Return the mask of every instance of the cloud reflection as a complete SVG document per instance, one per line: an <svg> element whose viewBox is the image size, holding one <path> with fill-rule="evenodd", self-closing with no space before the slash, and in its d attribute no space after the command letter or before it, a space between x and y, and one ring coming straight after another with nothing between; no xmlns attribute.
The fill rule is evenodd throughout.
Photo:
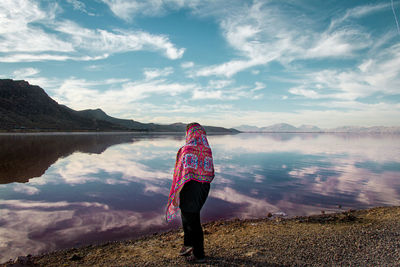
<svg viewBox="0 0 400 267"><path fill-rule="evenodd" d="M377 175L367 169L357 167L357 163L372 160L381 164L387 161L393 161L399 153L400 149L393 149L393 141L397 137L390 136L385 138L353 135L346 136L325 134L319 135L290 135L281 137L266 134L210 136L210 143L213 147L215 159L216 178L214 184L218 191L218 198L235 205L238 200L227 197L223 200L221 192L236 190L236 194L251 202L245 195L266 183L271 183L272 188L279 189L274 191L274 202L285 200L296 202L305 202L308 194L328 198L345 195L354 201L368 205L378 203L398 204L400 184L392 178L399 174L395 172L384 172ZM111 185L135 183L144 184L143 194L154 194L167 196L171 179L176 150L181 144L182 140L160 139L138 141L134 144L114 146L101 154L76 153L58 161L53 171L49 175L70 185L76 185L91 182L98 182ZM317 159L312 158L299 164L289 157L284 156L281 162L266 166L261 162L254 163L244 162L240 159L246 154L261 159L267 156L273 158L275 154L283 152L300 157L319 155ZM238 186L241 181L246 182L246 191ZM276 175L286 175L286 182ZM241 215L246 216L250 212L246 211ZM253 202L264 202L255 198ZM264 192L257 197L266 196ZM297 189L296 196L291 195ZM291 188L284 191L284 187Z"/></svg>
<svg viewBox="0 0 400 267"><path fill-rule="evenodd" d="M163 153L146 153L147 150L153 150L148 145L142 146L136 144L134 145L120 146L113 148L107 150L101 154L97 154L75 153L67 158L61 159L54 165L52 170L47 175L61 178L66 184L81 184L94 181L99 182L103 182L111 184L132 182L145 181L156 182L159 180L170 180L172 174L175 154L168 153L168 155L159 162L169 161L169 167L165 171L160 170L160 166L153 167L140 162L142 161L146 162L163 156ZM100 178L102 172L107 177L118 177L118 179L104 179ZM35 183L35 178L30 182ZM143 157L144 153L148 156Z"/></svg>
<svg viewBox="0 0 400 267"><path fill-rule="evenodd" d="M98 240L98 235L103 235L103 239L110 235L115 238L127 238L144 233L150 229L159 229L166 225L162 213L153 211L143 212L137 212L125 210L115 210L104 204L99 203L81 202L54 202L34 201L12 200L0 200L0 211L2 215L0 219L0 262L6 261L19 255L36 254L46 251L58 248L68 247L73 244L80 245Z"/></svg>
<svg viewBox="0 0 400 267"><path fill-rule="evenodd" d="M391 171L384 171L380 173L375 173L370 170L357 167L358 161L346 158L331 159L329 167L313 166L290 171L289 175L296 179L300 179L303 186L307 188L307 191L324 196L333 196L341 194L353 195L355 200L366 205L371 206L377 203L388 205L399 205L400 203L400 173Z"/></svg>
<svg viewBox="0 0 400 267"><path fill-rule="evenodd" d="M319 135L308 135L290 134L283 138L272 134L244 134L236 136L215 136L210 138L210 143L213 147L219 167L219 175L229 182L224 189L223 184L217 184L219 191L218 197L233 204L239 201L227 196L222 197L222 192L228 195L235 192L223 191L229 188L238 190L238 193L247 196L252 192L261 204L265 200L279 210L283 210L290 215L303 215L322 210L335 210L339 203L352 208L369 207L379 205L399 205L400 195L400 161L400 136L340 135L323 134ZM397 166L388 171L384 167L387 163ZM375 164L380 171L376 173L368 164ZM248 216L249 210L241 208L242 216ZM245 181L239 185L240 180ZM255 209L262 212L266 210Z"/></svg>
<svg viewBox="0 0 400 267"><path fill-rule="evenodd" d="M224 187L226 188L213 190L210 193L210 197L223 200L232 204L238 205L237 210L234 212L236 216L243 218L257 218L265 216L270 212L276 212L279 210L276 206L269 203L266 200L252 197L243 194L234 189L229 187Z"/></svg>
<svg viewBox="0 0 400 267"><path fill-rule="evenodd" d="M211 146L220 153L228 151L232 154L255 153L294 152L305 155L345 155L361 160L366 161L370 160L379 162L392 161L400 158L400 150L398 145L400 137L397 135L390 136L372 135L362 135L350 134L346 135L334 134L239 134L241 135L221 136L211 136L209 141ZM219 155L215 158L226 157L225 153Z"/></svg>
<svg viewBox="0 0 400 267"><path fill-rule="evenodd" d="M168 194L177 150L183 143L183 137L153 138L149 136L137 139L133 142L125 142L127 138L114 141L109 138L84 151L65 154L46 170L45 174L24 184L13 183L0 186L0 193L5 191L4 200L0 200L0 255L15 255L45 251L56 248L69 247L81 242L88 243L106 239L115 240L170 227L163 224L163 211ZM213 149L216 175L203 215L205 220L231 217L254 218L281 211L289 215L304 215L326 211L338 211L337 204L350 208L359 208L380 205L400 205L400 137L393 136L317 135L298 135L240 134L223 136L209 136L209 142ZM100 152L88 153L94 149L102 148ZM83 146L84 141L79 141L79 147Z"/></svg>
<svg viewBox="0 0 400 267"><path fill-rule="evenodd" d="M23 193L29 195L34 195L39 193L40 191L39 189L33 186L31 186L24 184L15 184L13 188L14 191L16 192Z"/></svg>
<svg viewBox="0 0 400 267"><path fill-rule="evenodd" d="M133 142L135 138L141 137L137 135L121 134L77 134L69 134L57 133L55 134L27 134L5 135L0 135L0 142L2 145L0 148L0 183L6 184L14 182L28 182L29 178L41 177L51 165L55 163L60 158L66 157L77 151L88 153L95 153L99 154L105 151L107 148L116 144Z"/></svg>

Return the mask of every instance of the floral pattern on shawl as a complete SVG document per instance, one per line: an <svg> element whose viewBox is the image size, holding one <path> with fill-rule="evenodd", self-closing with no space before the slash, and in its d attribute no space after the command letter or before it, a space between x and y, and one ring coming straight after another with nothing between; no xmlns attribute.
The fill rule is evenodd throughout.
<svg viewBox="0 0 400 267"><path fill-rule="evenodd" d="M175 218L179 209L179 194L185 183L189 182L191 180L195 180L204 183L211 183L214 177L214 169L211 149L208 142L204 128L198 124L194 124L187 130L186 137L186 144L180 148L177 154L174 171L172 184L167 205L166 220L170 221Z"/></svg>

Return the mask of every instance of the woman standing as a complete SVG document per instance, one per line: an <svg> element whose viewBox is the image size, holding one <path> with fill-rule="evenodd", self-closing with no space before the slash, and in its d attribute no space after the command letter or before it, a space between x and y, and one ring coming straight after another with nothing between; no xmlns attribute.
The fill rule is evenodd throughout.
<svg viewBox="0 0 400 267"><path fill-rule="evenodd" d="M205 262L204 245L203 233L200 220L200 211L206 200L210 189L210 184L214 177L214 169L211 149L208 142L204 128L199 123L189 123L186 128L186 144L180 148L177 154L172 184L168 201L166 219L169 221L176 217L177 212L180 207L181 212L182 224L184 232L184 244L179 254L182 256L189 256L186 260L198 263Z"/></svg>

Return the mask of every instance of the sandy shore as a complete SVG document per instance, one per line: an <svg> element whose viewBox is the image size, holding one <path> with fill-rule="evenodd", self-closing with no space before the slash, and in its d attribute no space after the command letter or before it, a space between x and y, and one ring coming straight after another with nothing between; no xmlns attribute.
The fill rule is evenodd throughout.
<svg viewBox="0 0 400 267"><path fill-rule="evenodd" d="M205 248L207 256L207 263L202 265L215 266L330 266L400 266L400 207L382 207L372 209L346 212L326 215L320 215L287 219L279 218L269 218L254 220L218 221L203 225L205 234ZM183 241L182 231L176 230L165 233L157 234L133 241L112 242L101 245L83 247L59 251L37 256L25 257L14 263L10 262L1 266L182 266L187 265L185 258L177 255Z"/></svg>

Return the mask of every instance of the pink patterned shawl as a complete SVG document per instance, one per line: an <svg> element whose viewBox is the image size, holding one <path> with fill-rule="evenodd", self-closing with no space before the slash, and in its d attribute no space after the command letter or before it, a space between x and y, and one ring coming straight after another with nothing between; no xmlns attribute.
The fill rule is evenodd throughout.
<svg viewBox="0 0 400 267"><path fill-rule="evenodd" d="M186 144L180 148L177 154L173 177L172 185L170 191L167 207L166 216L166 220L170 221L176 217L179 207L179 194L185 183L189 182L191 180L195 180L204 183L211 183L214 177L214 169L211 149L208 142L204 128L199 124L192 124L186 133Z"/></svg>

